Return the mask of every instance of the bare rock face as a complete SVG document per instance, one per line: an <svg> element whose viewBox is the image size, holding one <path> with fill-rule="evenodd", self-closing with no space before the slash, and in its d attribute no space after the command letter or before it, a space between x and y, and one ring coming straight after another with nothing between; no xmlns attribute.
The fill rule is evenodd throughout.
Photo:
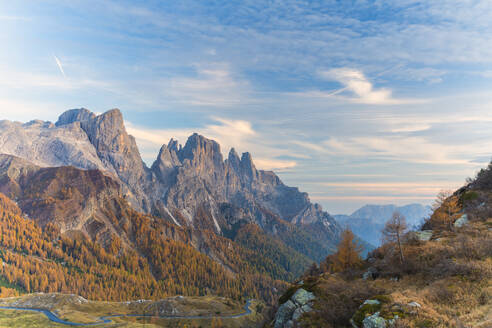
<svg viewBox="0 0 492 328"><path fill-rule="evenodd" d="M34 164L43 167L73 166L84 169L96 169L106 172L120 182L123 193L136 209L150 212L152 205L149 189L149 171L142 161L135 140L126 131L122 114L117 108L98 116L86 109L74 109L63 113L55 124L41 121L33 121L23 124L16 122L0 121L0 153L12 155L25 159Z"/></svg>
<svg viewBox="0 0 492 328"><path fill-rule="evenodd" d="M138 208L148 211L150 207L150 202L145 195L145 187L147 176L146 168L140 157L139 151L134 138L127 133L124 124L123 116L118 109L113 109L103 114L98 116L85 109L75 109L62 114L55 125L60 128L74 124L79 124L82 130L86 133L87 137L105 168L114 173L122 182L128 198Z"/></svg>
<svg viewBox="0 0 492 328"><path fill-rule="evenodd" d="M84 108L80 108L82 109L72 109L65 112L61 115L60 116L58 120L55 124L57 126L61 126L69 124L76 122L81 122L90 121L96 118L96 115L90 111Z"/></svg>
<svg viewBox="0 0 492 328"><path fill-rule="evenodd" d="M178 149L177 148L177 141L171 139L167 145L163 145L160 150L159 154L151 169L155 173L159 180L166 184L170 184L174 182L178 166L181 166L181 162L177 156Z"/></svg>
<svg viewBox="0 0 492 328"><path fill-rule="evenodd" d="M256 169L251 154L244 152L240 158L233 148L224 162L219 144L195 133L189 138L184 147L178 148L175 144L170 151L172 141L162 149L152 168L153 173L160 179L160 184L168 186L163 200L168 208L179 211L185 219L182 223L196 227L210 227L218 233L233 232L235 226L253 222L271 234L278 234L280 229L285 234L294 234L293 230L284 227L282 221L293 224L315 236L321 243L332 246L336 244L340 230L333 218L323 211L320 205L311 203L307 194L301 192L296 188L285 186L273 172Z"/></svg>
<svg viewBox="0 0 492 328"><path fill-rule="evenodd" d="M87 169L92 169L111 170L111 168L104 165L90 141L85 131L81 128L80 124L72 124L59 128L49 122L33 121L23 124L18 122L0 121L0 153L16 156L27 160L37 165L47 167L71 165Z"/></svg>

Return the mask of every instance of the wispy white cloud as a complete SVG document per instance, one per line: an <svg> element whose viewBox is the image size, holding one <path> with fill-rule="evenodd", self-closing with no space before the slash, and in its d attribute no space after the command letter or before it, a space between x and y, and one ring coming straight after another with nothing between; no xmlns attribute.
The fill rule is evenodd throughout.
<svg viewBox="0 0 492 328"><path fill-rule="evenodd" d="M20 99L0 97L0 114L1 112L0 120L2 120L11 117L15 117L19 121L26 122L34 119L49 120L55 121L57 117L65 108L59 106L61 105L51 102L47 102L31 101L27 99Z"/></svg>
<svg viewBox="0 0 492 328"><path fill-rule="evenodd" d="M57 56L54 56L54 58L59 69L63 76L66 77L63 67L61 62Z"/></svg>
<svg viewBox="0 0 492 328"><path fill-rule="evenodd" d="M325 187L329 187L335 189L345 190L351 192L380 193L384 193L400 195L420 195L435 196L440 190L447 189L455 189L463 185L463 181L421 181L417 182L319 182L318 184Z"/></svg>
<svg viewBox="0 0 492 328"><path fill-rule="evenodd" d="M0 85L15 89L40 88L45 88L63 90L89 88L114 89L109 82L99 80L91 79L87 77L73 78L66 78L63 76L44 73L17 71L15 71L5 67L0 67ZM63 72L62 68L61 68L59 72Z"/></svg>
<svg viewBox="0 0 492 328"><path fill-rule="evenodd" d="M350 96L339 96L349 101L362 104L383 105L393 105L413 103L422 102L422 100L412 99L403 99L393 98L391 89L381 88L374 88L373 84L367 78L361 71L349 68L337 68L326 71L323 71L318 74L323 78L336 81L343 85L343 88L330 92L320 92L318 96L325 97L330 97L345 93L350 93Z"/></svg>
<svg viewBox="0 0 492 328"><path fill-rule="evenodd" d="M255 165L259 168L265 170L273 170L277 172L279 172L291 169L297 166L297 162L293 161L277 160L273 159L261 158L255 158L254 161Z"/></svg>
<svg viewBox="0 0 492 328"><path fill-rule="evenodd" d="M304 149L310 151L321 153L327 152L327 151L326 147L323 147L322 145L311 142L298 140L294 140L293 139L292 144L299 146Z"/></svg>
<svg viewBox="0 0 492 328"><path fill-rule="evenodd" d="M196 76L192 77L177 76L163 82L163 92L172 100L179 103L197 106L213 106L217 107L232 106L243 104L248 101L247 95L249 88L249 83L246 81L234 76L228 64L224 63L208 63L195 65Z"/></svg>
<svg viewBox="0 0 492 328"><path fill-rule="evenodd" d="M476 166L477 164L471 161L477 153L481 153L483 148L492 149L492 140L486 141L478 142L473 145L460 145L444 144L431 141L424 137L389 136L385 137L379 137L369 136L367 137L356 137L338 138L334 137L327 140L324 143L334 155L343 156L368 157L372 159L385 160L390 160L402 162L419 163L442 165L469 165Z"/></svg>
<svg viewBox="0 0 492 328"><path fill-rule="evenodd" d="M397 195L380 196L368 195L351 195L353 196L347 195L343 196L333 195L315 195L310 197L312 200L320 202L323 201L356 201L362 204L366 204L372 202L381 202L393 204L396 202L400 202L402 201L406 202L413 201L426 201L428 202L435 199L435 196L419 196Z"/></svg>

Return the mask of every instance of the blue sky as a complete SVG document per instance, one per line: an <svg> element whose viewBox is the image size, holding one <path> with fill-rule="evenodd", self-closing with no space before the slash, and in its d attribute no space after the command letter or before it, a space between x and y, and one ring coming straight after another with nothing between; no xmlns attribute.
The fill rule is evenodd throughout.
<svg viewBox="0 0 492 328"><path fill-rule="evenodd" d="M188 135L196 131L220 142L225 154L232 145L239 151L251 151L258 167L277 171L286 184L298 186L331 213L348 213L367 203L430 203L439 190L459 187L492 157L492 2L456 0L430 1L399 0L387 1L94 1L0 1L0 118L24 121L37 118L54 121L60 113L70 108L83 107L99 112L117 107L124 113L128 130L137 138L143 158L150 164L156 156L160 145L173 137L184 143Z"/></svg>

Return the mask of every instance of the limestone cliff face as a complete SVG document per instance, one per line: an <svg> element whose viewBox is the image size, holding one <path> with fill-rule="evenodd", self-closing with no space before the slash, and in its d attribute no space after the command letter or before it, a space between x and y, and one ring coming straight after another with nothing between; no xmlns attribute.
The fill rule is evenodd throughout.
<svg viewBox="0 0 492 328"><path fill-rule="evenodd" d="M72 124L61 127L57 127L49 122L37 121L33 121L23 124L18 122L0 121L0 153L16 156L27 160L39 166L48 167L71 165L87 169L99 169L112 172L112 168L104 165L90 141L85 131L81 128L80 124Z"/></svg>
<svg viewBox="0 0 492 328"><path fill-rule="evenodd" d="M175 143L171 151L169 146L163 146L158 157L152 166L153 173L158 177L161 184L168 186L163 200L167 207L180 212L186 220L181 223L193 226L205 225L214 228L218 234L233 230L235 226L252 221L273 235L277 233L282 220L314 232L324 242L332 245L336 243L340 229L332 217L321 209L320 205L311 203L307 194L301 192L296 188L286 186L273 172L256 169L251 154L244 152L240 158L234 149L230 151L227 160L223 159L219 144L195 133L189 138L184 147L178 148Z"/></svg>
<svg viewBox="0 0 492 328"><path fill-rule="evenodd" d="M123 183L123 188L128 198L134 206L145 211L150 211L151 203L146 195L147 169L141 159L139 151L134 138L127 133L124 124L123 116L118 109L113 109L98 116L85 109L73 109L62 114L55 125L59 128L69 127L72 125L80 126L87 136L104 168L115 174Z"/></svg>
<svg viewBox="0 0 492 328"><path fill-rule="evenodd" d="M0 121L0 153L16 156L42 167L73 166L84 169L97 169L107 173L121 182L122 189L128 200L138 209L150 212L151 204L147 196L146 184L148 171L142 161L134 138L126 133L121 112L115 109L98 116L86 109L74 109L63 113L55 124L41 121L33 121L23 124L16 122Z"/></svg>
<svg viewBox="0 0 492 328"><path fill-rule="evenodd" d="M55 124L49 122L35 121L24 124L0 120L0 153L16 156L40 167L74 166L86 170L97 169L117 182L119 186L119 192L136 210L155 215L175 224L201 230L211 230L218 234L231 235L242 225L253 222L272 235L280 236L291 243L295 243L295 231L315 235L320 245L333 246L337 242L340 229L332 217L322 210L321 206L311 203L307 194L301 192L296 188L285 186L274 172L258 170L255 166L251 154L243 153L240 157L233 148L224 161L219 143L197 134L190 136L183 147L174 140L163 146L150 169L142 161L134 138L127 133L121 112L116 108L98 116L86 109L74 109L63 113Z"/></svg>

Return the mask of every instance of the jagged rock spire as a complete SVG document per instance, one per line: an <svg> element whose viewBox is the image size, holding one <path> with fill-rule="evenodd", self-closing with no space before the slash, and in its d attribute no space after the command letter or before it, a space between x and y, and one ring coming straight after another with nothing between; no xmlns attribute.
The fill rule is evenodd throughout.
<svg viewBox="0 0 492 328"><path fill-rule="evenodd" d="M251 154L248 152L246 152L242 154L240 163L241 173L251 179L252 181L257 179L258 178L258 174L255 166L253 162Z"/></svg>
<svg viewBox="0 0 492 328"><path fill-rule="evenodd" d="M231 148L228 157L228 162L231 167L237 172L239 172L240 168L240 159L237 153L234 148Z"/></svg>

